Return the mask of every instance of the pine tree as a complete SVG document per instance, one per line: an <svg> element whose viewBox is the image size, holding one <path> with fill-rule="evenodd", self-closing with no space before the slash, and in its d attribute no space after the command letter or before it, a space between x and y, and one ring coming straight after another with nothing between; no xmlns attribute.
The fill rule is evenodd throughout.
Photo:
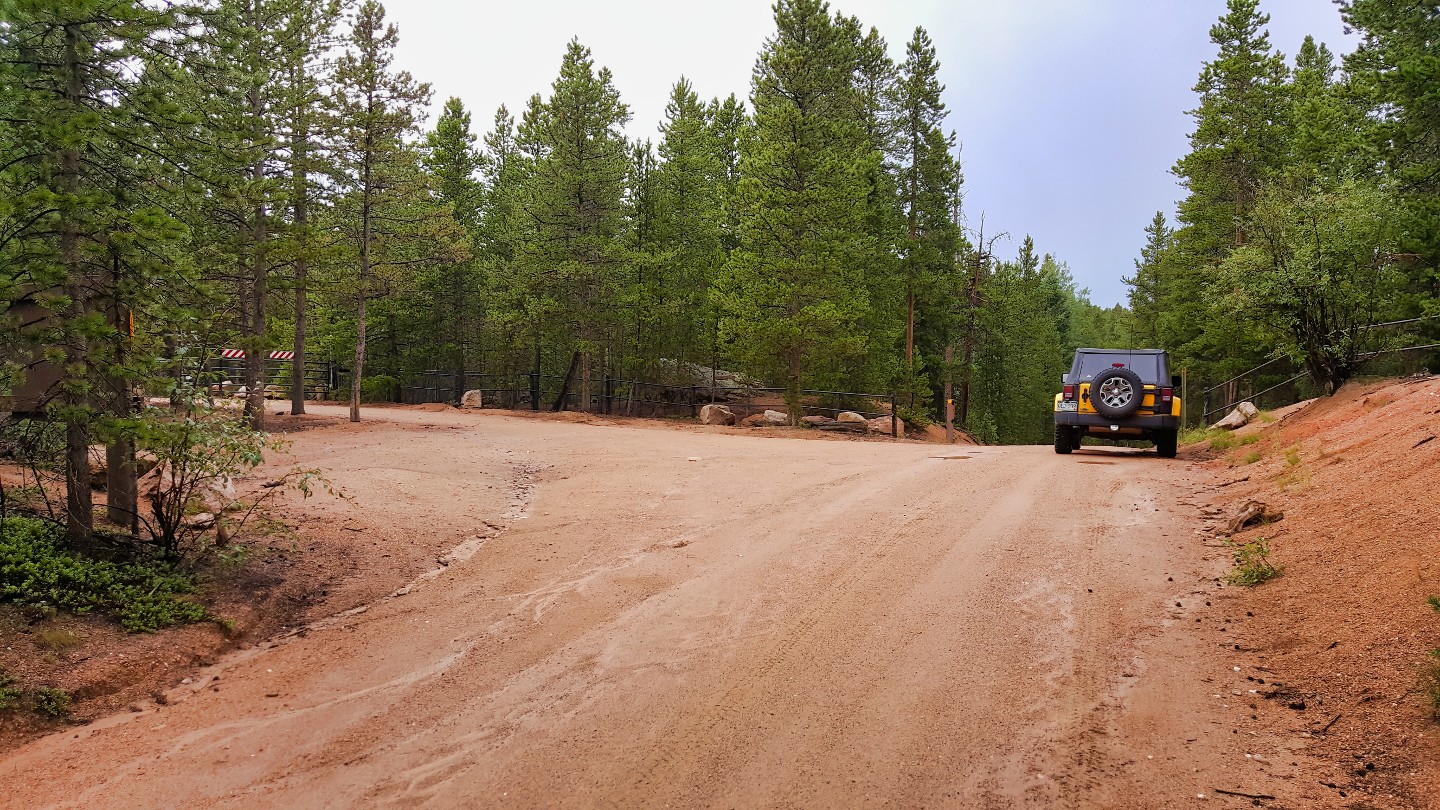
<svg viewBox="0 0 1440 810"><path fill-rule="evenodd" d="M667 356L684 362L701 355L714 363L716 318L707 293L724 259L722 199L725 178L721 143L715 139L708 108L702 104L687 79L682 78L674 87L662 127L662 138L658 152L662 163L657 173L657 242L673 292L667 296Z"/></svg>
<svg viewBox="0 0 1440 810"><path fill-rule="evenodd" d="M1258 0L1227 0L1227 11L1211 29L1209 36L1218 49L1216 58L1204 64L1196 88L1201 105L1190 112L1196 121L1189 154L1179 160L1173 170L1189 193L1180 204L1173 259L1175 271L1168 274L1161 306L1165 314L1161 344L1181 358L1195 358L1203 376L1219 379L1254 365L1269 349L1245 324L1221 317L1214 310L1212 293L1219 265L1236 247L1247 243L1245 227L1265 183L1279 173L1286 161L1287 71L1282 55L1272 50L1265 27L1270 17L1258 11Z"/></svg>
<svg viewBox="0 0 1440 810"><path fill-rule="evenodd" d="M871 350L863 327L872 312L861 263L872 254L873 242L866 232L870 183L879 159L856 112L853 37L830 17L828 5L818 0L783 0L776 5L776 33L767 42L753 73L754 132L743 142L737 198L741 244L731 255L719 301L724 313L721 330L753 370L782 377L791 419L799 419L801 389L838 379L847 367L864 360Z"/></svg>
<svg viewBox="0 0 1440 810"><path fill-rule="evenodd" d="M0 9L0 143L0 283L5 293L7 328L2 331L7 356L47 360L58 375L45 410L65 426L66 537L79 544L91 538L93 519L88 453L93 437L123 433L132 389L154 350L129 334L131 313L151 306L162 278L173 277L175 257L168 252L184 233L151 180L152 160L175 160L177 155L165 151L156 132L176 110L138 83L133 66L147 57L153 37L182 29L173 10L154 10L139 2L96 3L85 0L16 0ZM118 459L132 471L133 446L122 446ZM24 328L12 318L24 313Z"/></svg>
<svg viewBox="0 0 1440 810"><path fill-rule="evenodd" d="M476 138L470 131L471 117L459 99L451 97L447 102L434 131L428 134L425 166L434 179L439 198L455 221L470 234L479 227L482 188L476 178L481 164L480 156L474 146ZM467 350L472 338L481 329L474 323L475 297L481 285L473 260L469 257L443 265L435 295L447 305L438 309L445 341L440 350L453 374L452 401L458 405L463 395L469 356Z"/></svg>
<svg viewBox="0 0 1440 810"><path fill-rule="evenodd" d="M309 273L311 265L323 254L322 240L312 224L311 213L324 194L318 180L324 176L337 123L331 102L333 98L326 90L332 67L331 53L337 45L337 25L352 5L351 0L303 0L283 8L280 17L281 37L276 70L277 93L276 110L286 149L283 159L288 176L289 244L284 247L293 269L293 359L291 363L291 414L305 414L305 381L309 356L307 342L308 333Z"/></svg>
<svg viewBox="0 0 1440 810"><path fill-rule="evenodd" d="M1145 230L1146 243L1141 252L1141 257L1135 260L1135 275L1122 280L1130 287L1128 299L1133 318L1132 332L1136 340L1145 347L1159 347L1163 345L1165 306L1169 302L1165 286L1169 274L1164 266L1173 241L1173 234L1162 211L1158 211Z"/></svg>
<svg viewBox="0 0 1440 810"><path fill-rule="evenodd" d="M945 89L938 79L939 66L934 45L923 28L917 27L907 47L907 58L901 66L895 91L900 198L906 222L906 234L900 250L905 282L906 319L905 356L911 409L916 408L915 389L925 387L925 380L917 379L916 348L917 318L929 337L919 351L929 353L934 363L951 343L953 330L951 299L953 292L941 283L953 271L960 230L951 213L960 193L960 169L953 155L956 139L942 130L947 112L941 97Z"/></svg>
<svg viewBox="0 0 1440 810"><path fill-rule="evenodd" d="M520 284L531 303L533 320L563 323L563 339L573 345L579 361L582 410L590 411L593 355L604 348L617 316L616 291L626 260L624 187L630 168L629 151L621 129L631 116L615 88L609 68L596 69L590 50L573 39L568 46L549 99L528 109L520 127L520 147L531 151L533 162L522 193L523 207L533 221L517 249L516 261Z"/></svg>
<svg viewBox="0 0 1440 810"><path fill-rule="evenodd" d="M399 35L395 26L384 23L384 7L374 0L365 0L354 17L347 48L336 67L337 107L343 126L339 153L344 174L337 178L346 190L349 230L355 246L357 269L354 285L356 337L350 396L350 421L358 423L366 349L368 301L384 291L384 276L377 277L377 241L413 228L413 219L386 211L387 205L401 208L414 201L417 189L423 188L417 156L404 139L416 133L418 108L429 102L430 86L415 81L409 73L391 68ZM396 250L389 267L403 267L423 258Z"/></svg>

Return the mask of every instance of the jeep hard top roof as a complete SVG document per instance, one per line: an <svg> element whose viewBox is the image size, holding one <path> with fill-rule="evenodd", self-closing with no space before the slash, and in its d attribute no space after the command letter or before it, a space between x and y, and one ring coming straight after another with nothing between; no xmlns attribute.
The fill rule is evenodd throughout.
<svg viewBox="0 0 1440 810"><path fill-rule="evenodd" d="M1076 352L1070 371L1063 376L1066 383L1089 381L1102 371L1115 366L1124 366L1137 373L1146 384L1161 384L1168 379L1168 355L1163 349L1111 349L1079 348ZM1115 362L1120 358L1124 358L1123 362Z"/></svg>

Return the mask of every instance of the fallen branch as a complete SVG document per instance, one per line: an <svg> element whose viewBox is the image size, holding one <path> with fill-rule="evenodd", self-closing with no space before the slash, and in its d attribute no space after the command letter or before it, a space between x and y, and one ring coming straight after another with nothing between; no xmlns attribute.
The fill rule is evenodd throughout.
<svg viewBox="0 0 1440 810"><path fill-rule="evenodd" d="M1248 475L1241 478L1231 481L1219 484L1216 488L1221 488L1248 481L1251 479Z"/></svg>
<svg viewBox="0 0 1440 810"><path fill-rule="evenodd" d="M1415 449L1429 442L1434 440L1436 438L1435 434L1421 440L1411 447Z"/></svg>
<svg viewBox="0 0 1440 810"><path fill-rule="evenodd" d="M1343 715L1343 713L1337 713L1337 715L1328 722L1318 733L1323 734L1328 734L1328 732Z"/></svg>
<svg viewBox="0 0 1440 810"><path fill-rule="evenodd" d="M1262 800L1272 800L1277 797L1269 794L1255 794L1238 791L1234 791L1216 788L1212 788L1213 793Z"/></svg>

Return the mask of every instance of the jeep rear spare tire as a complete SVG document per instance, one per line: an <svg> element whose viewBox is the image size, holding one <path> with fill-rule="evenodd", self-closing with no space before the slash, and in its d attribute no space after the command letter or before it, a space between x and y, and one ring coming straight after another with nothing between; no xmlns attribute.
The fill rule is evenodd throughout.
<svg viewBox="0 0 1440 810"><path fill-rule="evenodd" d="M1144 389L1141 377L1129 368L1115 367L1103 371L1096 375L1089 388L1089 398L1097 413L1109 419L1124 419L1137 411L1143 399Z"/></svg>

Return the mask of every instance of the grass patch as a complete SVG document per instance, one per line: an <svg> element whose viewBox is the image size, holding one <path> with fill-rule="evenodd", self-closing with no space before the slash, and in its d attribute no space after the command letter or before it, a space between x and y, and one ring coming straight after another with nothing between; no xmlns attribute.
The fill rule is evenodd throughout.
<svg viewBox="0 0 1440 810"><path fill-rule="evenodd" d="M1227 577L1227 582L1232 585L1255 586L1279 576L1283 571L1283 567L1271 563L1268 559L1269 550L1268 543L1262 536L1252 541L1241 544L1230 541L1225 541L1231 546L1235 567Z"/></svg>
<svg viewBox="0 0 1440 810"><path fill-rule="evenodd" d="M1209 445L1210 449L1216 451L1223 451L1231 449L1238 445L1238 438L1232 433L1227 432L1215 436L1209 440Z"/></svg>
<svg viewBox="0 0 1440 810"><path fill-rule="evenodd" d="M60 629L49 629L38 632L34 636L36 643L43 648L58 653L80 645L83 641L80 637L71 631Z"/></svg>
<svg viewBox="0 0 1440 810"><path fill-rule="evenodd" d="M157 562L119 564L91 559L61 548L59 528L53 524L30 518L11 517L0 520L0 601L27 605L60 607L78 615L95 612L113 617L129 632L152 632L169 626L200 621L207 617L204 607L181 597L193 590L193 579Z"/></svg>
<svg viewBox="0 0 1440 810"><path fill-rule="evenodd" d="M1292 446L1285 449L1284 454L1287 465L1293 467L1299 465L1301 461L1299 446Z"/></svg>
<svg viewBox="0 0 1440 810"><path fill-rule="evenodd" d="M1253 450L1243 456L1240 463L1247 465L1255 463L1262 459L1263 455L1259 450Z"/></svg>
<svg viewBox="0 0 1440 810"><path fill-rule="evenodd" d="M1241 446L1246 446L1258 443L1261 437L1257 434L1250 434L1239 439L1238 444Z"/></svg>
<svg viewBox="0 0 1440 810"><path fill-rule="evenodd" d="M1182 428L1178 434L1178 444L1183 445L1193 444L1205 441L1220 432L1208 427L1202 426Z"/></svg>

